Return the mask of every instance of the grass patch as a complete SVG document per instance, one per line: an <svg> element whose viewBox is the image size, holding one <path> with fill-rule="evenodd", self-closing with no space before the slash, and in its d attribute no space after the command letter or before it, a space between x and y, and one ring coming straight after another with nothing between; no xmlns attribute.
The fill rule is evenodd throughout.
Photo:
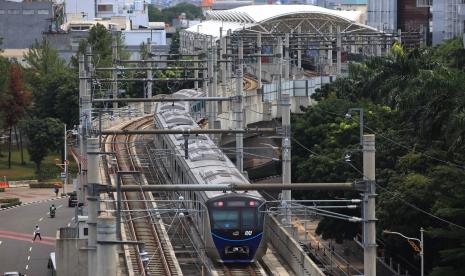
<svg viewBox="0 0 465 276"><path fill-rule="evenodd" d="M3 176L6 176L8 181L22 180L39 179L55 180L59 176L62 169L55 165L57 161L54 159L59 159L61 163L61 156L57 153L51 154L44 159L41 166L41 171L39 175L36 175L35 170L35 164L29 160L29 155L27 149L24 147L24 165L21 164L21 155L16 145L13 145L11 164L11 169L8 169L8 144L1 144L0 147L2 156L0 156L0 181L3 181ZM74 174L77 170L74 160L70 160L69 172Z"/></svg>

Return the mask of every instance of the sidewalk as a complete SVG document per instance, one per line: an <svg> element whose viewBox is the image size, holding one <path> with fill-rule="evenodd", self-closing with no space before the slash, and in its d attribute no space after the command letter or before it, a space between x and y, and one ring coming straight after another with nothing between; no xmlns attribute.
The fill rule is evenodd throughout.
<svg viewBox="0 0 465 276"><path fill-rule="evenodd" d="M0 199L7 198L19 198L22 204L26 203L42 201L57 198L54 193L52 188L39 188L19 187L14 188L5 188L5 192L0 192ZM66 191L69 192L73 191L73 185L69 183L66 187ZM61 194L63 191L62 187L59 192L58 197L61 198Z"/></svg>
<svg viewBox="0 0 465 276"><path fill-rule="evenodd" d="M320 236L315 233L315 231L318 225L319 221L318 219L303 220L293 216L293 226L297 228L299 233L299 240L307 245L314 252L320 257L327 258L333 262L333 269L341 271L341 270L350 275L359 274L363 271L363 255L357 255L360 250L357 244L351 240L345 240L341 245L329 240L325 240Z"/></svg>

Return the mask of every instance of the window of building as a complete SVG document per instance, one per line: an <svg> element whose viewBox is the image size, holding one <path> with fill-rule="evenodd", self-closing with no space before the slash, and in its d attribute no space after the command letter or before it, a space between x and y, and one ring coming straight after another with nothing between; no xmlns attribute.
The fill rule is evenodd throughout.
<svg viewBox="0 0 465 276"><path fill-rule="evenodd" d="M38 11L37 9L37 14L44 15L48 15L49 14L49 10L45 9L39 9Z"/></svg>
<svg viewBox="0 0 465 276"><path fill-rule="evenodd" d="M32 10L24 10L22 11L23 15L33 15L34 14L34 10L30 9Z"/></svg>
<svg viewBox="0 0 465 276"><path fill-rule="evenodd" d="M20 10L16 9L9 9L8 12L8 14L20 14Z"/></svg>
<svg viewBox="0 0 465 276"><path fill-rule="evenodd" d="M109 4L101 4L103 5L98 5L98 12L113 12L113 5Z"/></svg>

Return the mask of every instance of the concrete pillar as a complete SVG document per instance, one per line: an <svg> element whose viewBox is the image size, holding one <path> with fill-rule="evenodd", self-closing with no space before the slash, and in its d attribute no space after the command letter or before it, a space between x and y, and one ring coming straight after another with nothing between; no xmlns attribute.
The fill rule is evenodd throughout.
<svg viewBox="0 0 465 276"><path fill-rule="evenodd" d="M290 139L291 135L290 114L290 91L287 89L283 91L281 89L281 103L282 125L283 132L282 147L282 184L291 184L291 143ZM286 207L290 206L291 194L291 190L282 190L282 199ZM290 209L284 209L286 223L291 223L291 214Z"/></svg>
<svg viewBox="0 0 465 276"><path fill-rule="evenodd" d="M376 192L375 175L375 136L371 134L369 135L363 135L363 170L364 180L367 181L367 185L363 194L363 215L364 220L363 224L364 244L364 276L376 276L376 231L375 226L376 226L375 203Z"/></svg>
<svg viewBox="0 0 465 276"><path fill-rule="evenodd" d="M87 218L88 230L88 275L96 275L97 267L96 249L97 247L97 233L96 229L97 219L97 213L98 195L95 194L93 187L88 187L87 191L88 207L88 220ZM98 156L95 152L99 152L99 143L98 138L88 138L87 148L88 172L88 185L92 186L100 183L99 167Z"/></svg>
<svg viewBox="0 0 465 276"><path fill-rule="evenodd" d="M117 257L117 245L109 243L99 243L105 241L116 241L116 231L115 218L103 212L98 218L97 225L97 237L98 241L97 250L97 264L98 262L97 272L98 273L94 275L117 275L118 266Z"/></svg>

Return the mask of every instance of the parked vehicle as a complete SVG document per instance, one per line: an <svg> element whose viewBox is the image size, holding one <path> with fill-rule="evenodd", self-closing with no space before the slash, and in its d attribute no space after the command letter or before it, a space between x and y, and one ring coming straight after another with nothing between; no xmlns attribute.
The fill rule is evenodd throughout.
<svg viewBox="0 0 465 276"><path fill-rule="evenodd" d="M77 194L75 191L67 194L69 195L68 199L68 207L74 207L76 206L78 202L77 198Z"/></svg>

